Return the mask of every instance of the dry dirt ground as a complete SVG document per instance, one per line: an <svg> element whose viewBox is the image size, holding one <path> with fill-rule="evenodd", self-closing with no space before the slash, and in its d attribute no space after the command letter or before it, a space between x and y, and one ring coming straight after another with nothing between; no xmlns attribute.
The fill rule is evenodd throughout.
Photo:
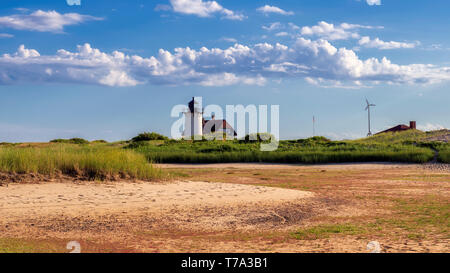
<svg viewBox="0 0 450 273"><path fill-rule="evenodd" d="M83 252L368 252L367 245L370 241L379 241L382 252L450 252L450 172L448 166L434 168L429 166L400 164L340 164L316 165L240 164L184 165L159 165L174 176L172 181L157 182L127 181L115 182L77 181L66 179L55 180L39 177L26 177L14 182L12 177L3 175L3 184L0 188L0 252L68 252L65 245L70 241L79 241Z"/></svg>

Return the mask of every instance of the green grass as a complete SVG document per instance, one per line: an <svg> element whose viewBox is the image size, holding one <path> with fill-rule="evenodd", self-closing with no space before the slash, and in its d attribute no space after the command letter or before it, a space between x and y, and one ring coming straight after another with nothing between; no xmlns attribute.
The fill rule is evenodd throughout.
<svg viewBox="0 0 450 273"><path fill-rule="evenodd" d="M389 162L424 163L432 160L436 150L442 151L439 160L443 162L448 162L448 150L450 150L450 144L441 142L427 140L445 135L448 131L422 132L415 129L397 133L386 133L362 139L346 141L332 141L323 137L317 137L306 139L279 141L278 149L273 152L260 152L260 142L256 141L231 140L225 141L188 141L184 140L148 141L134 142L125 147L144 154L149 161L160 163L221 163L244 162L293 163L313 164L320 163L372 162Z"/></svg>
<svg viewBox="0 0 450 273"><path fill-rule="evenodd" d="M158 152L148 151L146 152L141 149L140 151L144 153L149 161L161 163L222 163L245 162L285 163L300 163L307 164L330 163L361 162L398 162L425 163L433 158L433 152L429 150L413 149L408 149L397 151L344 151L340 152L324 151L306 151L284 152L228 152L206 153L184 152Z"/></svg>
<svg viewBox="0 0 450 273"><path fill-rule="evenodd" d="M450 149L444 149L439 151L439 161L445 163L449 163L450 165Z"/></svg>
<svg viewBox="0 0 450 273"><path fill-rule="evenodd" d="M394 213L388 217L384 218L379 218L369 226L376 227L381 230L390 230L399 229L406 233L409 239L419 240L424 238L430 234L439 234L439 236L446 239L450 239L450 205L447 199L441 197L443 196L427 196L423 198L395 198L391 200L395 203L392 208Z"/></svg>
<svg viewBox="0 0 450 273"><path fill-rule="evenodd" d="M449 134L449 130L444 130L425 132L417 130L406 130L408 131L396 132L390 132L379 134L374 135L370 137L349 141L353 143L364 143L368 144L375 143L386 143L397 144L419 142L428 142L432 139L437 137L444 136Z"/></svg>
<svg viewBox="0 0 450 273"><path fill-rule="evenodd" d="M55 243L45 242L40 242L28 240L9 238L0 238L0 253L56 253L69 252L65 248Z"/></svg>
<svg viewBox="0 0 450 273"><path fill-rule="evenodd" d="M162 177L161 171L153 167L142 154L137 153L133 151L109 146L104 144L90 145L60 144L51 144L51 145L39 147L0 147L0 172L25 174L23 173L35 173L49 175L55 175L59 173L67 175L80 177L93 180L96 179L103 180L117 177L124 178L132 178L149 180Z"/></svg>
<svg viewBox="0 0 450 273"><path fill-rule="evenodd" d="M330 225L321 225L309 228L304 228L292 233L292 237L299 240L314 240L318 239L327 238L331 235L337 234L344 235L355 235L364 233L363 229L355 225L349 224L334 224Z"/></svg>
<svg viewBox="0 0 450 273"><path fill-rule="evenodd" d="M431 234L438 235L439 238L450 239L450 205L447 200L441 196L436 196L426 196L422 198L392 198L393 204L392 208L392 213L375 219L373 222L365 220L362 221L355 218L355 222L340 224L323 224L312 227L303 228L291 233L291 237L301 240L311 240L327 238L333 235L383 236L386 230L391 231L393 236L405 236L410 239L415 240L422 240Z"/></svg>
<svg viewBox="0 0 450 273"><path fill-rule="evenodd" d="M358 140L346 141L331 141L323 137L317 137L306 139L279 141L279 148L273 152L260 152L260 141L229 140L225 141L195 141L159 139L158 135L152 134L144 135L146 139L155 137L159 140L141 141L123 141L111 143L104 143L104 141L88 142L81 139L61 140L56 140L50 143L0 143L0 172L15 173L36 173L50 175L63 174L90 179L131 178L150 180L161 177L161 171L152 167L151 162L160 163L223 163L246 162L289 163L316 164L321 163L382 162L426 163L433 159L435 151L439 151L439 161L450 163L450 144L442 142L430 141L425 141L427 137L435 137L443 132L433 134L413 130L395 134L389 133Z"/></svg>
<svg viewBox="0 0 450 273"><path fill-rule="evenodd" d="M254 142L248 143L236 140L232 141L166 141L162 143L148 142L134 143L126 147L144 154L149 161L160 163L216 163L249 162L288 163L302 163L306 164L325 163L364 162L373 162L380 161L422 163L430 161L435 154L430 147L420 147L416 145L381 143L368 144L364 143L340 141L330 141L323 138L314 138L314 139L283 141L279 141L279 148L273 152L260 152L260 143Z"/></svg>
<svg viewBox="0 0 450 273"><path fill-rule="evenodd" d="M450 226L450 204L447 199L443 199L435 196L429 196L423 200L407 199L401 199L395 200L396 204L396 209L405 216L406 220L396 222L399 227L415 231L424 229L424 227L431 227L434 229L439 230L449 236Z"/></svg>

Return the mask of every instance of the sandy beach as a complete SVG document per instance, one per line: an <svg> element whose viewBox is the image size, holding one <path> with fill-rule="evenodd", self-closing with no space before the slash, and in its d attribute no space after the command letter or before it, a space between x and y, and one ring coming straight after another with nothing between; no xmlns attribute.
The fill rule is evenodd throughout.
<svg viewBox="0 0 450 273"><path fill-rule="evenodd" d="M25 176L12 182L10 174L2 177L6 180L0 188L0 245L31 245L34 251L66 252L65 246L68 241L76 240L83 246L83 252L367 252L366 246L369 241L379 241L384 252L448 252L450 243L445 231L446 220L445 211L449 204L450 182L448 166L407 164L373 163L310 165L252 164L170 164L157 166L179 175L176 179L165 181L116 181L112 182L84 181L66 178L60 180L47 178L43 176ZM425 226L417 226L416 222L423 222Z"/></svg>
<svg viewBox="0 0 450 273"><path fill-rule="evenodd" d="M304 198L313 197L312 193L308 192L268 187L222 183L213 183L186 181L182 182L178 181L163 183L142 182L104 183L80 182L75 183L68 181L60 183L16 184L0 187L0 209L2 213L2 221L10 217L15 219L54 214L75 214L79 213L88 214L99 212L111 212L135 210L141 210L153 211L173 206L194 207L209 205L218 206L232 205L237 206L248 203L262 202L275 204Z"/></svg>

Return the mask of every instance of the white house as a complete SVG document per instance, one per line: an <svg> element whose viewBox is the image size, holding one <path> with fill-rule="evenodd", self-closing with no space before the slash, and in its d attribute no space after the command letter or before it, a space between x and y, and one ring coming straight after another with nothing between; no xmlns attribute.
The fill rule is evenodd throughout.
<svg viewBox="0 0 450 273"><path fill-rule="evenodd" d="M222 131L228 135L237 135L235 131L231 125L225 120L216 120L214 114L211 118L211 120L205 120L203 117L203 110L201 107L201 101L196 101L194 97L189 103L186 112L184 112L185 118L185 129L182 137L189 138L195 136L202 136L204 135Z"/></svg>

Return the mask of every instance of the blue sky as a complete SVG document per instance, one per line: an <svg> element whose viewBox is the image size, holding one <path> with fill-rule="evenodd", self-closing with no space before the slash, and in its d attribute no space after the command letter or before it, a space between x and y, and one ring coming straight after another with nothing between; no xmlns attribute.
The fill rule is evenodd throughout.
<svg viewBox="0 0 450 273"><path fill-rule="evenodd" d="M377 105L373 110L373 132L415 119L420 129L450 128L450 91L450 38L449 1L397 0L315 0L253 1L221 0L217 1L185 0L145 1L81 0L81 5L68 5L66 0L38 1L3 0L0 5L0 142L45 141L55 138L80 137L113 141L129 138L142 131L155 131L168 135L174 118L170 118L170 111L174 105L188 102L192 96L202 96L205 104L257 104L280 104L280 138L309 137L312 133L312 115L317 118L316 133L336 139L363 137L367 132L367 115L364 109L365 97Z"/></svg>

